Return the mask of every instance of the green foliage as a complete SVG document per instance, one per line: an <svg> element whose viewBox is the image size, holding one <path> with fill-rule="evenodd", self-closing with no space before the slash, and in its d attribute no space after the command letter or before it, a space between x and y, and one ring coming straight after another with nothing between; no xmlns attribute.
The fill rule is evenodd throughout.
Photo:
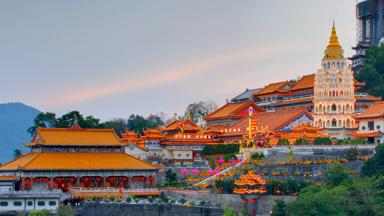
<svg viewBox="0 0 384 216"><path fill-rule="evenodd" d="M280 181L274 179L270 179L268 182L267 187L267 193L270 194L274 194L275 191L280 191L281 194L286 195L291 195L297 193L301 192L299 191L314 183L307 181L297 180L291 179Z"/></svg>
<svg viewBox="0 0 384 216"><path fill-rule="evenodd" d="M215 187L217 188L221 188L223 192L224 193L231 194L233 192L234 184L234 180L232 179L226 179L224 180L216 180L215 183Z"/></svg>
<svg viewBox="0 0 384 216"><path fill-rule="evenodd" d="M287 207L285 201L281 199L276 199L275 202L275 204L272 210L272 212L271 216L286 216L287 214L287 209L286 209Z"/></svg>
<svg viewBox="0 0 384 216"><path fill-rule="evenodd" d="M308 143L308 141L304 139L298 139L295 141L295 145L307 145Z"/></svg>
<svg viewBox="0 0 384 216"><path fill-rule="evenodd" d="M127 122L128 124L128 129L137 131L141 134L143 134L143 130L146 128L155 128L163 124L163 122L159 116L151 114L148 118L144 118L143 116L137 115L131 115L128 120Z"/></svg>
<svg viewBox="0 0 384 216"><path fill-rule="evenodd" d="M14 159L16 159L22 155L22 153L20 149L15 149L14 152Z"/></svg>
<svg viewBox="0 0 384 216"><path fill-rule="evenodd" d="M367 61L358 74L356 74L356 79L362 82L365 82L365 90L372 95L384 97L384 81L383 83L384 77L384 46L382 45L380 46L373 46L366 51L366 57Z"/></svg>
<svg viewBox="0 0 384 216"><path fill-rule="evenodd" d="M288 140L289 139L279 139L277 144L280 145L289 145L290 144Z"/></svg>
<svg viewBox="0 0 384 216"><path fill-rule="evenodd" d="M238 153L239 151L240 145L238 144L220 144L218 145L209 145L205 146L201 153L201 155L210 155L225 154Z"/></svg>
<svg viewBox="0 0 384 216"><path fill-rule="evenodd" d="M169 199L165 194L166 193L162 192L161 193L159 198L165 203L168 203Z"/></svg>
<svg viewBox="0 0 384 216"><path fill-rule="evenodd" d="M353 148L351 148L347 150L347 158L349 161L353 161L358 159L360 155L360 154L359 150L355 147Z"/></svg>
<svg viewBox="0 0 384 216"><path fill-rule="evenodd" d="M384 201L382 197L382 187L384 183L383 177L376 179L361 179L352 181L348 184L342 184L330 188L326 186L321 187L311 186L304 189L297 199L287 205L287 215L357 215L355 216L364 215L382 215Z"/></svg>
<svg viewBox="0 0 384 216"><path fill-rule="evenodd" d="M120 118L116 118L111 120L110 120L103 123L101 125L102 128L113 128L116 134L118 134L120 136L128 129L128 125L127 120Z"/></svg>
<svg viewBox="0 0 384 216"><path fill-rule="evenodd" d="M233 153L229 153L231 154L225 154L224 157L224 161L227 162L228 162L232 159L237 159L237 156Z"/></svg>
<svg viewBox="0 0 384 216"><path fill-rule="evenodd" d="M256 160L261 160L265 158L264 153L262 152L256 152L252 154L251 159Z"/></svg>
<svg viewBox="0 0 384 216"><path fill-rule="evenodd" d="M134 202L137 203L140 201L139 198L134 198Z"/></svg>
<svg viewBox="0 0 384 216"><path fill-rule="evenodd" d="M199 205L201 206L205 206L206 202L203 200L201 201L200 201Z"/></svg>
<svg viewBox="0 0 384 216"><path fill-rule="evenodd" d="M126 202L130 203L131 201L132 203L132 199L129 195L126 200Z"/></svg>
<svg viewBox="0 0 384 216"><path fill-rule="evenodd" d="M224 213L223 216L236 216L236 212L232 209L226 206L224 209Z"/></svg>
<svg viewBox="0 0 384 216"><path fill-rule="evenodd" d="M154 201L153 197L149 196L150 197L147 197L148 202L153 203L153 199Z"/></svg>
<svg viewBox="0 0 384 216"><path fill-rule="evenodd" d="M186 199L184 198L182 198L178 201L182 204L184 204L186 201Z"/></svg>
<svg viewBox="0 0 384 216"><path fill-rule="evenodd" d="M331 139L328 137L317 137L316 139L315 137L314 144L317 145L331 145L333 144Z"/></svg>
<svg viewBox="0 0 384 216"><path fill-rule="evenodd" d="M45 112L47 113L40 113L35 117L34 121L34 125L29 128L27 130L31 135L32 136L35 134L36 130L38 127L47 128L56 127L56 115L53 113Z"/></svg>
<svg viewBox="0 0 384 216"><path fill-rule="evenodd" d="M326 184L330 186L337 186L344 182L348 180L350 180L348 169L345 165L339 164L333 164L333 166L332 164L327 172L326 171L325 178Z"/></svg>
<svg viewBox="0 0 384 216"><path fill-rule="evenodd" d="M214 158L210 158L208 162L209 162L209 165L211 169L215 169L216 167L216 162Z"/></svg>
<svg viewBox="0 0 384 216"><path fill-rule="evenodd" d="M384 144L379 144L375 149L375 155L364 163L362 167L362 174L366 176L384 175Z"/></svg>
<svg viewBox="0 0 384 216"><path fill-rule="evenodd" d="M56 215L59 216L74 216L74 211L72 207L68 205L64 205L60 206L57 210L57 211Z"/></svg>
<svg viewBox="0 0 384 216"><path fill-rule="evenodd" d="M29 215L30 216L50 216L51 214L49 210L34 210L30 212Z"/></svg>
<svg viewBox="0 0 384 216"><path fill-rule="evenodd" d="M177 174L170 169L168 169L166 173L166 180L168 184L170 184L176 182L177 182L177 177L176 179Z"/></svg>

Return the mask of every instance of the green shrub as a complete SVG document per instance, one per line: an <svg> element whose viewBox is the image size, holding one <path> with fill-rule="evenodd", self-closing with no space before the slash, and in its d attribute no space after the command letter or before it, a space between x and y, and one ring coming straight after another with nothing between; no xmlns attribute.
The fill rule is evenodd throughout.
<svg viewBox="0 0 384 216"><path fill-rule="evenodd" d="M333 144L332 140L328 137L317 137L316 139L315 137L314 144L317 145L331 145Z"/></svg>
<svg viewBox="0 0 384 216"><path fill-rule="evenodd" d="M202 206L203 206L207 203L203 200L201 201L200 201L199 205Z"/></svg>
<svg viewBox="0 0 384 216"><path fill-rule="evenodd" d="M153 203L153 199L150 195L148 198L147 196L147 201L151 203Z"/></svg>
<svg viewBox="0 0 384 216"><path fill-rule="evenodd" d="M50 216L51 214L49 210L34 210L30 212L29 215L30 216Z"/></svg>
<svg viewBox="0 0 384 216"><path fill-rule="evenodd" d="M210 155L225 154L238 153L240 148L240 145L238 144L219 144L217 145L209 145L205 146L201 153L201 155Z"/></svg>
<svg viewBox="0 0 384 216"><path fill-rule="evenodd" d="M60 206L57 210L57 216L74 216L74 211L72 207L68 205L64 205Z"/></svg>
<svg viewBox="0 0 384 216"><path fill-rule="evenodd" d="M130 203L131 201L132 203L132 199L129 195L126 200L126 202Z"/></svg>
<svg viewBox="0 0 384 216"><path fill-rule="evenodd" d="M183 198L178 201L182 204L183 204L187 201Z"/></svg>

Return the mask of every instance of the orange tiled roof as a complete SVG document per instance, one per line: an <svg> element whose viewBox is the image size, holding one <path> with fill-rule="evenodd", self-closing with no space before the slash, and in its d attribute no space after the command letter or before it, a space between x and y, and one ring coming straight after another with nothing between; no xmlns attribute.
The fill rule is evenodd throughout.
<svg viewBox="0 0 384 216"><path fill-rule="evenodd" d="M285 110L280 110L273 112L262 112L254 114L253 117L257 119L255 127L261 127L266 128L271 131L275 131L279 129L287 124L291 121L304 114L311 116L310 113L303 109L289 109ZM224 135L241 135L247 133L248 121L250 120L246 117L238 122L225 132Z"/></svg>
<svg viewBox="0 0 384 216"><path fill-rule="evenodd" d="M315 74L304 75L300 80L299 79L296 83L291 89L292 90L296 90L309 88L313 88L314 86L315 78Z"/></svg>
<svg viewBox="0 0 384 216"><path fill-rule="evenodd" d="M261 95L275 92L276 91L282 91L280 90L286 91L283 88L290 85L288 81L281 81L283 82L273 83L272 83L266 86L262 89L254 94L255 95Z"/></svg>
<svg viewBox="0 0 384 216"><path fill-rule="evenodd" d="M246 101L248 102L238 103L228 103L219 108L205 117L205 120L217 119L221 118L230 117L242 117L238 115L238 113L245 109L247 109L251 106L253 107L255 111L263 111L263 109L259 107L254 103L250 101Z"/></svg>
<svg viewBox="0 0 384 216"><path fill-rule="evenodd" d="M371 132L357 132L353 134L351 134L355 137L378 137L382 134L381 133L380 131L373 131Z"/></svg>
<svg viewBox="0 0 384 216"><path fill-rule="evenodd" d="M138 170L157 169L153 165L138 159L125 153L119 152L37 152L24 155L15 160L12 161L5 164L0 167L1 171L22 169L20 170L128 170L126 169Z"/></svg>
<svg viewBox="0 0 384 216"><path fill-rule="evenodd" d="M310 98L303 98L292 100L281 101L276 104L276 106L281 106L291 104L301 103L306 102L311 102L312 104L313 100L313 97L308 97Z"/></svg>
<svg viewBox="0 0 384 216"><path fill-rule="evenodd" d="M122 145L119 138L116 134L113 129L88 129L58 128L38 128L34 137L31 142L31 145L41 144L42 145L75 145L98 146L113 146Z"/></svg>
<svg viewBox="0 0 384 216"><path fill-rule="evenodd" d="M189 119L179 120L174 119L171 123L170 123L163 129L164 131L175 130L183 129L184 130L200 130L199 126L193 121Z"/></svg>
<svg viewBox="0 0 384 216"><path fill-rule="evenodd" d="M356 118L372 118L384 116L384 101L378 101L380 102L376 102L370 106L364 111L359 115L356 115Z"/></svg>

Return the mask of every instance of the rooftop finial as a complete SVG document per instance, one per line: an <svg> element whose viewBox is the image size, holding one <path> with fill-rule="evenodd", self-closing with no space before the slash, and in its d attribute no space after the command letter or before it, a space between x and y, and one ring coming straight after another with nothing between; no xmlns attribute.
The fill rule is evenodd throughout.
<svg viewBox="0 0 384 216"><path fill-rule="evenodd" d="M326 49L324 55L325 53L324 58L343 58L343 50L339 42L337 34L334 20L333 19L333 24L331 32L331 37L330 35L329 43Z"/></svg>

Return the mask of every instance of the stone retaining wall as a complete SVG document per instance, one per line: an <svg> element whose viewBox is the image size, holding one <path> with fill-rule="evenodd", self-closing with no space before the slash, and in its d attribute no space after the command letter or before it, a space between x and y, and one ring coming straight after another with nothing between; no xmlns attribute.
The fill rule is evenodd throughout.
<svg viewBox="0 0 384 216"><path fill-rule="evenodd" d="M146 204L144 205L140 204L118 203L96 203L91 202L87 203L84 203L79 213L83 216L103 216L107 215L120 216L144 216L180 216L178 215L187 216L223 216L223 210L219 208L197 207L187 207L178 205L162 204Z"/></svg>

